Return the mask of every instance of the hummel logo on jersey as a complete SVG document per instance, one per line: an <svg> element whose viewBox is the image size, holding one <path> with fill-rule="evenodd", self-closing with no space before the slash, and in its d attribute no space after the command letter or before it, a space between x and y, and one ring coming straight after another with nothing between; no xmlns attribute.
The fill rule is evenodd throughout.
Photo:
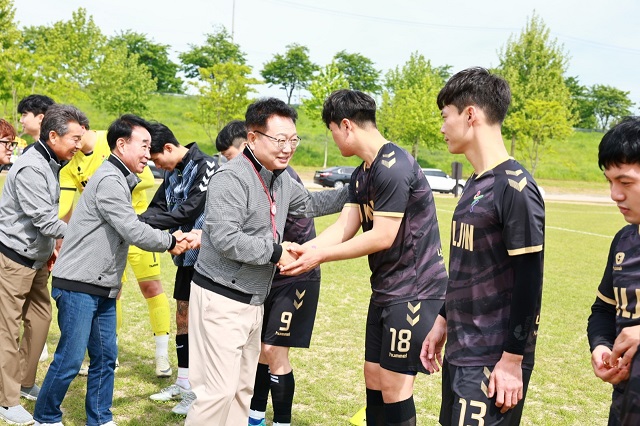
<svg viewBox="0 0 640 426"><path fill-rule="evenodd" d="M407 306L410 313L415 315L421 307L421 303L419 301L414 307L409 301L407 305ZM411 326L413 326L417 323L418 323L420 319L420 315L419 314L413 318L412 318L410 314L407 314L406 319Z"/></svg>
<svg viewBox="0 0 640 426"><path fill-rule="evenodd" d="M485 396L488 398L488 384L490 377L491 373L489 369L486 367L484 367L483 373L485 376L487 380L487 383L483 380L481 384L481 389Z"/></svg>
<svg viewBox="0 0 640 426"><path fill-rule="evenodd" d="M211 177L215 172L215 162L210 161L206 161L208 167L202 179L202 183L198 186L202 193L203 192L207 191L208 184Z"/></svg>
<svg viewBox="0 0 640 426"><path fill-rule="evenodd" d="M395 154L395 152L390 152L392 153L384 154L383 153L383 157L389 158L391 159L387 160L385 159L381 161L381 164L388 168L391 168L396 162L396 158L390 158L393 157Z"/></svg>
<svg viewBox="0 0 640 426"><path fill-rule="evenodd" d="M514 188L520 192L526 187L527 183L527 179L528 178L524 177L519 182L513 179L508 179L509 185Z"/></svg>
<svg viewBox="0 0 640 426"><path fill-rule="evenodd" d="M504 172L508 175L516 176L516 177L523 173L524 172L520 169L516 170L507 170Z"/></svg>
<svg viewBox="0 0 640 426"><path fill-rule="evenodd" d="M480 195L480 191L478 191L474 197L470 207L470 212L473 212L474 207L479 203L482 198L484 198L484 195Z"/></svg>
<svg viewBox="0 0 640 426"><path fill-rule="evenodd" d="M297 310L302 306L304 301L302 300L306 292L306 290L304 290L301 292L299 292L296 288L296 296L298 300L294 300L293 303L296 310Z"/></svg>

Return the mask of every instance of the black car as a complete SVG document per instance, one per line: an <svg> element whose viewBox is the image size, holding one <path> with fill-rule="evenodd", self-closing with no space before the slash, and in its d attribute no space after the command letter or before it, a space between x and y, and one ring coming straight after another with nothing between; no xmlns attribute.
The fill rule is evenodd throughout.
<svg viewBox="0 0 640 426"><path fill-rule="evenodd" d="M341 188L350 181L351 175L355 169L355 167L349 166L337 166L314 172L314 183L327 187Z"/></svg>

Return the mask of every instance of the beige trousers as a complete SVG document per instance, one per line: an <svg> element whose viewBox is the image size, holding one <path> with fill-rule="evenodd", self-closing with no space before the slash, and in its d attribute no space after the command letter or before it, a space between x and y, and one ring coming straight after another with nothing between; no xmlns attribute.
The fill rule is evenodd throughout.
<svg viewBox="0 0 640 426"><path fill-rule="evenodd" d="M197 398L188 413L185 425L199 426L203 425L230 426L247 425L249 406L252 397L257 365L260 352L260 340L263 312L263 305L255 306L235 301L202 288L192 282L189 307L189 380Z"/></svg>
<svg viewBox="0 0 640 426"><path fill-rule="evenodd" d="M0 254L0 406L14 406L19 404L21 386L28 387L34 386L39 358L45 344L51 320L51 303L47 284L49 273L47 265L37 271L19 264ZM20 340L20 326L23 322L23 334Z"/></svg>

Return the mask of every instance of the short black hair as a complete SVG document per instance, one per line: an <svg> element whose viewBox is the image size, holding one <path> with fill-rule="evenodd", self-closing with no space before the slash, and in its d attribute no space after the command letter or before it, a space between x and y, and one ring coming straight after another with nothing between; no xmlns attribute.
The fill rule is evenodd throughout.
<svg viewBox="0 0 640 426"><path fill-rule="evenodd" d="M108 145L112 151L116 147L116 143L119 138L130 139L134 127L142 127L150 132L151 128L150 123L140 117L133 114L124 114L112 122L108 129L107 136Z"/></svg>
<svg viewBox="0 0 640 426"><path fill-rule="evenodd" d="M437 98L437 104L440 110L449 105L455 106L460 114L466 106L474 105L483 110L486 115L489 124L502 124L506 116L511 100L511 93L508 82L501 77L481 67L474 67L460 71L451 77L440 91Z"/></svg>
<svg viewBox="0 0 640 426"><path fill-rule="evenodd" d="M626 117L618 124L609 130L603 137L598 148L598 164L601 170L614 166L619 166L625 164L640 164L640 117Z"/></svg>
<svg viewBox="0 0 640 426"><path fill-rule="evenodd" d="M239 120L233 120L226 125L219 133L216 138L216 148L220 153L228 149L232 146L239 147L241 143L247 141L247 129L244 122Z"/></svg>
<svg viewBox="0 0 640 426"><path fill-rule="evenodd" d="M370 96L357 90L342 89L333 92L324 102L322 114L322 119L328 129L332 122L340 126L342 120L346 118L361 127L366 126L369 122L376 128L376 104L374 99Z"/></svg>
<svg viewBox="0 0 640 426"><path fill-rule="evenodd" d="M165 144L170 144L176 146L180 146L180 145L172 131L165 125L161 123L150 123L150 129L149 131L151 136L150 153L159 153L163 152Z"/></svg>
<svg viewBox="0 0 640 426"><path fill-rule="evenodd" d="M70 123L75 122L87 129L89 128L89 121L84 113L74 106L61 104L54 104L49 107L44 115L41 125L40 134L40 140L43 142L48 142L50 131L55 131L60 137L65 135L69 132L68 125Z"/></svg>
<svg viewBox="0 0 640 426"><path fill-rule="evenodd" d="M276 98L271 97L257 100L248 106L245 116L245 125L247 129L251 131L256 130L265 130L266 128L268 119L274 115L291 119L295 123L298 116L297 112L283 101Z"/></svg>
<svg viewBox="0 0 640 426"><path fill-rule="evenodd" d="M49 97L44 95L32 94L22 99L17 106L17 110L19 114L27 113L32 112L34 115L45 114L49 107L56 103Z"/></svg>

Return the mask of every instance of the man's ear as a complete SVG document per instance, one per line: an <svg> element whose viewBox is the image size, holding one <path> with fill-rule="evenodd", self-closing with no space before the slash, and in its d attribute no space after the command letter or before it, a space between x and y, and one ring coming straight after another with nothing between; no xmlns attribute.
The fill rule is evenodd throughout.
<svg viewBox="0 0 640 426"><path fill-rule="evenodd" d="M467 122L470 126L474 124L477 120L478 119L476 106L472 105L465 107L464 113L466 116Z"/></svg>
<svg viewBox="0 0 640 426"><path fill-rule="evenodd" d="M163 147L163 150L167 151L167 153L170 153L174 150L175 146L174 145L169 143L165 143Z"/></svg>

